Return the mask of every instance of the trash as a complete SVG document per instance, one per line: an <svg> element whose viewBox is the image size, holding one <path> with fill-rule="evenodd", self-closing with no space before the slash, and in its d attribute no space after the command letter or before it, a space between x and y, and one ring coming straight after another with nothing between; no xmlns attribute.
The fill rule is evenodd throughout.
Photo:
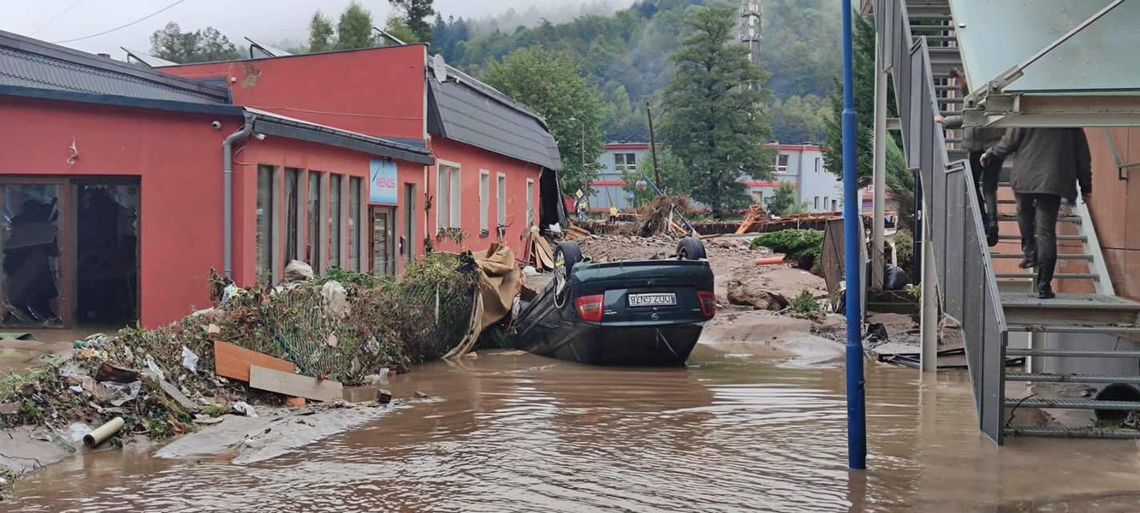
<svg viewBox="0 0 1140 513"><path fill-rule="evenodd" d="M392 395L390 391L384 389L380 389L377 394L376 402L382 405L386 405L390 403L392 399Z"/></svg>
<svg viewBox="0 0 1140 513"><path fill-rule="evenodd" d="M112 381L120 383L129 383L138 379L138 371L113 365L107 362L103 362L99 367L94 375L94 379L99 382L108 381Z"/></svg>
<svg viewBox="0 0 1140 513"><path fill-rule="evenodd" d="M376 385L386 383L388 382L388 378L390 373L390 369L386 368L381 368L377 374L368 375L364 379L364 383L371 385Z"/></svg>
<svg viewBox="0 0 1140 513"><path fill-rule="evenodd" d="M329 335L326 340L326 344L330 347L337 347L338 344L338 340L335 334L329 334Z"/></svg>
<svg viewBox="0 0 1140 513"><path fill-rule="evenodd" d="M288 397L285 402L285 406L290 407L302 407L306 405L306 399L302 397Z"/></svg>
<svg viewBox="0 0 1140 513"><path fill-rule="evenodd" d="M234 403L232 409L235 412L241 415L249 417L258 417L253 407L244 401L239 401Z"/></svg>
<svg viewBox="0 0 1140 513"><path fill-rule="evenodd" d="M221 328L215 324L211 323L203 328L207 334L221 334Z"/></svg>
<svg viewBox="0 0 1140 513"><path fill-rule="evenodd" d="M297 260L292 260L287 265L284 271L285 282L292 282L312 280L315 276L312 267L307 263Z"/></svg>
<svg viewBox="0 0 1140 513"><path fill-rule="evenodd" d="M111 399L109 403L114 406L121 406L127 402L135 399L141 390L141 381L135 381L128 383L122 383L110 381L106 381L98 383L109 391Z"/></svg>
<svg viewBox="0 0 1140 513"><path fill-rule="evenodd" d="M8 402L4 403L0 403L0 415L12 415L18 413L20 410L20 403L14 402Z"/></svg>
<svg viewBox="0 0 1140 513"><path fill-rule="evenodd" d="M85 391L90 394L97 401L101 403L106 402L112 399L112 394L110 390L99 383L96 379L89 376L86 376L81 379L80 391Z"/></svg>
<svg viewBox="0 0 1140 513"><path fill-rule="evenodd" d="M83 442L88 448L92 448L96 447L120 431L124 427L125 423L122 417L116 417L82 437Z"/></svg>
<svg viewBox="0 0 1140 513"><path fill-rule="evenodd" d="M76 393L83 393L84 390L82 386L77 385L73 385L69 387L70 390Z"/></svg>
<svg viewBox="0 0 1140 513"><path fill-rule="evenodd" d="M273 357L225 342L214 341L215 371L217 375L249 383L251 366L255 365L261 367L292 373L296 372L296 365L292 362Z"/></svg>
<svg viewBox="0 0 1140 513"><path fill-rule="evenodd" d="M165 380L165 373L159 365L155 361L152 356L148 354L145 360L146 366L153 376L160 380Z"/></svg>
<svg viewBox="0 0 1140 513"><path fill-rule="evenodd" d="M525 276L535 276L540 275L536 268L532 265L528 265L523 268L522 273Z"/></svg>
<svg viewBox="0 0 1140 513"><path fill-rule="evenodd" d="M343 318L347 316L349 312L349 307L347 299L347 292L343 285L336 281L328 281L321 288L321 293L324 299L325 305L329 313L338 318Z"/></svg>
<svg viewBox="0 0 1140 513"><path fill-rule="evenodd" d="M92 431L89 425L81 422L76 422L68 425L68 440L72 442L78 442L84 439L85 436Z"/></svg>
<svg viewBox="0 0 1140 513"><path fill-rule="evenodd" d="M211 417L207 415L202 415L200 414L195 416L193 423L201 425L215 425L220 423L226 420L222 417Z"/></svg>
<svg viewBox="0 0 1140 513"><path fill-rule="evenodd" d="M234 297L240 289L234 284L230 283L223 289L222 300L222 304L228 306L231 302Z"/></svg>
<svg viewBox="0 0 1140 513"><path fill-rule="evenodd" d="M184 345L182 347L182 366L195 373L198 372L197 368L199 360L198 354L196 354Z"/></svg>
<svg viewBox="0 0 1140 513"><path fill-rule="evenodd" d="M416 391L415 394L416 397L422 399L430 398L431 396L421 391Z"/></svg>
<svg viewBox="0 0 1140 513"><path fill-rule="evenodd" d="M555 223L548 226L548 230L550 233L559 234L563 233L562 229L560 225L556 223Z"/></svg>
<svg viewBox="0 0 1140 513"><path fill-rule="evenodd" d="M289 396L304 397L312 400L329 402L343 399L343 385L336 381L311 377L293 373L288 373L256 366L250 366L250 387L262 390L278 393Z"/></svg>
<svg viewBox="0 0 1140 513"><path fill-rule="evenodd" d="M189 412L195 412L201 410L200 406L185 396L177 387L162 379L157 379L157 382L165 394Z"/></svg>

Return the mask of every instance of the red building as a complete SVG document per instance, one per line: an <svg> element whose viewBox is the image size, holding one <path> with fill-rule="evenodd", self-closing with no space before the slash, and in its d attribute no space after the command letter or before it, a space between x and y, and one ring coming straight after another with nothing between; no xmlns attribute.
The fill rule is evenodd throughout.
<svg viewBox="0 0 1140 513"><path fill-rule="evenodd" d="M401 261L422 254L425 236L453 224L469 232L482 226L481 212L494 208L490 185L506 178L493 197L506 207L503 240L511 243L524 229L527 185L554 178L558 154L536 164L480 147L453 125L454 110L437 109L435 123L457 137L427 139L432 88L455 88L454 83L429 86L423 46L168 69L164 73L0 32L0 169L0 271L0 325L120 326L137 320L149 327L172 321L207 303L209 269L230 273L241 286L281 277L285 264L293 258L310 261L319 271L333 267L396 273ZM440 194L455 201L443 225L424 203ZM464 240L464 247L477 249L498 238L498 229ZM546 132L541 120L499 101L498 105ZM215 82L173 76L202 74L221 69ZM557 209L547 209L542 215L558 219ZM441 239L436 248L455 249Z"/></svg>

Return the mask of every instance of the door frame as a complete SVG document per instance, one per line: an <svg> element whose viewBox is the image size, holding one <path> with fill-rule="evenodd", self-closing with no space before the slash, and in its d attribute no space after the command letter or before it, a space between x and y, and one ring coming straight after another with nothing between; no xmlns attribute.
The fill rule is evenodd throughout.
<svg viewBox="0 0 1140 513"><path fill-rule="evenodd" d="M368 225L370 229L368 239L369 270L374 273L380 272L386 275L395 276L397 269L397 263L400 257L395 244L397 238L396 229L396 222L397 208L389 205L370 205ZM384 269L377 269L375 245L376 224L376 215L382 211L387 214L387 238L388 258Z"/></svg>

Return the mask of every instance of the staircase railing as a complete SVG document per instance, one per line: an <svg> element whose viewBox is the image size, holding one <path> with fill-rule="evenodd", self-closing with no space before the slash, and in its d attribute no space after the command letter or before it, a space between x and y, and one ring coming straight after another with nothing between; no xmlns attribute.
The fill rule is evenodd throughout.
<svg viewBox="0 0 1140 513"><path fill-rule="evenodd" d="M1002 443L1004 416L1003 412L1005 351L1008 334L996 278L984 234L981 212L968 162L960 161L950 164L943 131L935 120L938 109L929 51L925 38L912 36L905 0L878 0L875 7L876 24L882 43L882 62L891 75L898 107L904 149L910 168L917 170L924 203L920 216L925 235L932 241L939 297L945 313L960 323L981 431L998 444Z"/></svg>

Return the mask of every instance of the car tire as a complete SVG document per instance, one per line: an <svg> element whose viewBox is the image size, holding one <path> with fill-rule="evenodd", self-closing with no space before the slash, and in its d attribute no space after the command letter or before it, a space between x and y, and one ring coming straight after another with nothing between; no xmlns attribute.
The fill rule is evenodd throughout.
<svg viewBox="0 0 1140 513"><path fill-rule="evenodd" d="M566 275L568 278L574 266L583 259L580 247L575 242L559 242L557 245L553 255L556 267L559 260L562 260Z"/></svg>
<svg viewBox="0 0 1140 513"><path fill-rule="evenodd" d="M694 237L685 237L679 241L676 252L679 260L701 260L707 258L706 250L702 242L698 239Z"/></svg>

